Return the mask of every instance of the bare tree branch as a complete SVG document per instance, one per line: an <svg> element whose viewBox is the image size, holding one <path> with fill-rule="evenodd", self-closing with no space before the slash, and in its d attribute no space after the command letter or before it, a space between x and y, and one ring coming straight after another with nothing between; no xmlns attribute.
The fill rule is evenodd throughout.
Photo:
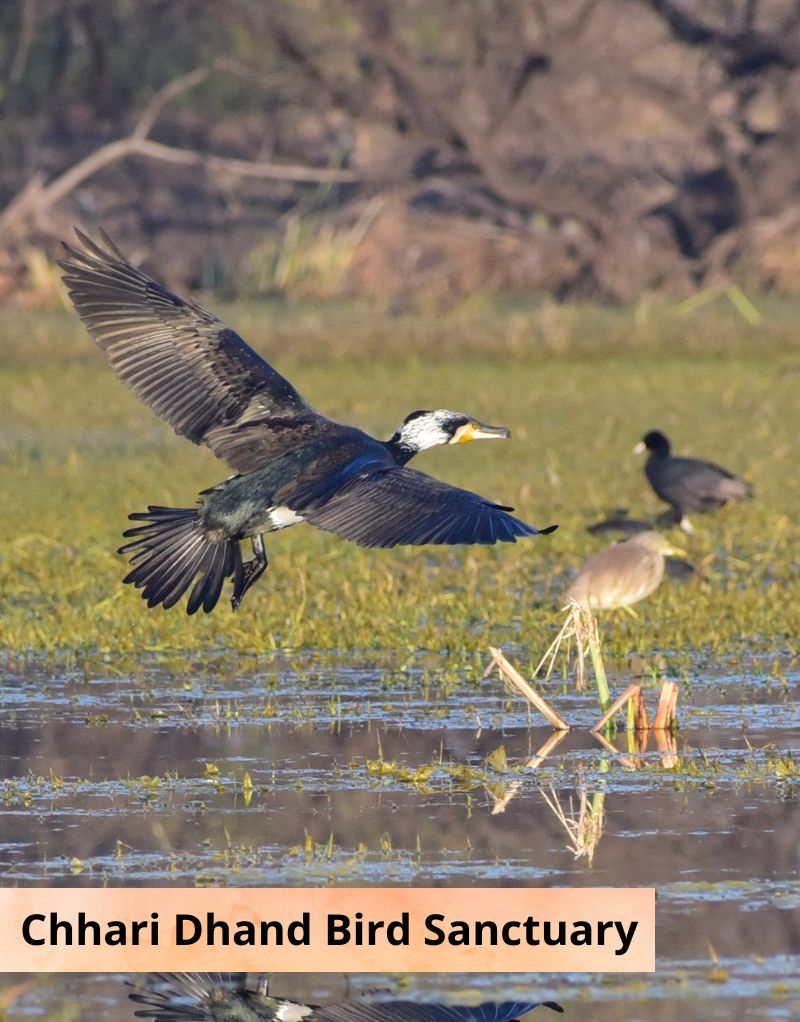
<svg viewBox="0 0 800 1022"><path fill-rule="evenodd" d="M182 166L199 167L211 175L235 178L251 177L293 182L350 183L359 179L353 172L332 168L320 168L222 157L158 143L147 137L167 103L205 80L222 66L231 71L232 65L226 62L206 69L197 69L170 82L155 94L137 119L132 131L127 137L106 143L47 184L41 176L34 177L0 214L0 232L7 236L21 231L30 220L39 221L47 211L98 172L128 157L147 158Z"/></svg>
<svg viewBox="0 0 800 1022"><path fill-rule="evenodd" d="M143 139L148 136L166 105L176 97L207 80L213 72L214 67L209 68L198 68L169 82L155 93L138 118L130 137Z"/></svg>
<svg viewBox="0 0 800 1022"><path fill-rule="evenodd" d="M398 95L417 127L451 149L468 154L490 188L509 203L539 210L553 217L576 218L599 234L607 227L607 218L593 201L585 196L575 183L550 175L545 178L527 179L506 166L495 154L490 137L482 135L471 127L458 109L446 103L383 30L377 37L368 35L372 21L366 23L362 48L386 67Z"/></svg>
<svg viewBox="0 0 800 1022"><path fill-rule="evenodd" d="M152 171L146 202L186 237L206 224L209 181L220 199L218 221L235 228L244 244L254 232L251 211L270 223L304 193L315 216L352 220L376 192L391 201L362 253L363 281L376 281L375 260L385 259L386 272L416 250L404 287L426 287L425 274L445 275L455 289L480 278L517 287L523 278L558 295L581 293L627 300L647 289L683 289L702 279L721 236L725 238L724 270L766 244L790 245L789 225L779 236L764 227L777 212L799 204L796 143L800 112L800 0L475 0L457 5L450 0L335 0L321 5L313 0L139 0L38 0L18 0L12 28L19 49L6 55L5 67L25 70L1 133L7 154L0 180L5 211L0 210L0 229L13 240L28 230L50 231L54 206L120 161L146 161L191 170L193 190L182 189L186 174ZM121 25L153 56L147 73L176 76L142 103L136 65L116 59ZM183 103L180 124L221 141L185 143L166 134L167 106L198 86L214 98L213 112L198 95ZM183 75L167 50L176 24L185 27L205 55L202 66ZM135 173L115 176L126 216L148 231L151 218L129 201L142 184ZM440 233L466 230L510 242L478 253L440 239ZM57 36L71 25L53 14L85 10L87 36ZM244 90L201 85L218 73L253 82ZM110 86L105 97L93 93L87 51ZM244 179L283 182L282 187L250 185L240 204L232 201L237 184ZM121 136L100 146L96 136L103 123L122 124ZM257 50L264 72L227 58ZM32 177L29 169L59 159L57 173ZM303 182L350 183L350 189L303 189ZM25 58L25 16L38 35ZM53 34L48 48L37 44L44 23ZM352 156L346 168L336 157L343 145ZM178 7L192 12L193 25L183 25ZM80 73L66 73L80 48ZM187 215L173 216L178 192Z"/></svg>

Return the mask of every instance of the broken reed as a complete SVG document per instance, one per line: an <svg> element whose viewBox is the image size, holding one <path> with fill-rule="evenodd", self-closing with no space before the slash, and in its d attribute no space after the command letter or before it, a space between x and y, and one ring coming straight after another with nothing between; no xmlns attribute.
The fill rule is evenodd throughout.
<svg viewBox="0 0 800 1022"><path fill-rule="evenodd" d="M533 673L534 678L538 676L542 668L546 666L545 679L550 677L562 645L566 642L568 651L570 641L574 638L576 645L576 682L579 692L585 688L585 661L587 652L591 661L599 705L602 711L607 712L611 704L611 697L601 651L601 640L597 621L593 612L587 607L571 599L562 627L542 657ZM484 673L485 678L496 668L504 681L510 688L519 692L535 708L544 715L557 730L568 730L569 726L516 669L505 656L499 647L490 646L491 660Z"/></svg>
<svg viewBox="0 0 800 1022"><path fill-rule="evenodd" d="M611 697L601 651L601 640L597 620L591 609L587 606L571 600L568 607L568 620L576 640L579 672L582 678L585 651L588 650L592 666L599 705L604 713L608 710L611 704Z"/></svg>
<svg viewBox="0 0 800 1022"><path fill-rule="evenodd" d="M489 649L493 657L484 673L485 678L496 668L504 682L511 688L517 690L532 705L544 715L555 729L559 731L567 731L570 727L557 713L542 696L540 696L508 660L499 647L490 646Z"/></svg>
<svg viewBox="0 0 800 1022"><path fill-rule="evenodd" d="M596 735L604 729L614 730L614 716L623 708L627 706L625 731L630 732L671 732L677 729L676 710L679 686L673 682L665 682L662 687L655 718L651 728L641 685L631 684L617 699L612 701L602 656L602 644L597 620L590 608L571 599L561 629L542 657L533 673L534 679L546 664L545 680L550 677L562 643L575 639L576 649L576 686L581 691L585 686L585 661L587 653L592 664L598 701L603 714L592 730ZM496 668L507 686L523 695L533 707L543 714L558 732L568 731L570 726L530 684L508 660L499 647L489 646L492 658L484 673L485 678Z"/></svg>

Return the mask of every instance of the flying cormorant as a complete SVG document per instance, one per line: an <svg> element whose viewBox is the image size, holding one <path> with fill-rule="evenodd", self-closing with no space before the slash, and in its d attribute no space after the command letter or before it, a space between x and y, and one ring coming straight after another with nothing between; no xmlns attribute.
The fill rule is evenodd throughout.
<svg viewBox="0 0 800 1022"><path fill-rule="evenodd" d="M193 583L186 612L211 611L218 601L225 579L231 578L233 610L268 566L263 535L304 521L367 547L438 544L489 544L552 532L555 525L540 531L507 513L513 510L405 467L414 454L437 445L511 436L506 428L485 426L467 415L445 410L411 412L389 440L383 443L355 428L336 423L313 410L292 385L217 318L194 301L185 301L130 264L104 233L105 249L78 231L84 250L66 246L68 257L61 264L71 300L89 332L121 379L181 436L208 447L237 473L201 494L196 508L152 507L128 517L141 524L123 534L132 540L118 551L129 556L131 569L124 580L138 588L149 606L173 607ZM254 558L244 563L240 543L251 538Z"/></svg>

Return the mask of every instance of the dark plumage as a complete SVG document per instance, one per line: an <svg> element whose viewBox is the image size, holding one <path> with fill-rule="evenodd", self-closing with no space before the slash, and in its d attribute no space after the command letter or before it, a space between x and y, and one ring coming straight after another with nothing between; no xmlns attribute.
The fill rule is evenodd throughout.
<svg viewBox="0 0 800 1022"><path fill-rule="evenodd" d="M648 432L635 449L638 453L646 449L650 452L645 465L645 474L656 494L671 507L671 522L680 524L685 531L692 532L687 516L691 512L705 513L718 509L731 500L743 500L753 496L752 487L715 463L698 459L672 456L670 444L665 434L655 430Z"/></svg>
<svg viewBox="0 0 800 1022"><path fill-rule="evenodd" d="M201 494L198 508L150 507L129 517L140 524L124 533L131 541L119 550L129 556L131 568L124 581L140 589L149 606L173 607L191 587L186 611L213 610L226 579L231 579L234 610L268 565L262 535L303 521L367 547L434 544L491 544L551 532L555 526L540 531L507 513L513 510L405 467L412 456L434 445L511 436L506 428L485 426L465 415L445 410L413 412L387 442L378 441L357 429L331 421L314 410L287 381L212 314L193 301L186 302L128 263L106 235L104 249L80 233L83 251L66 245L68 256L61 264L71 299L88 330L121 380L180 435L207 446L238 473ZM252 539L254 558L244 563L240 545L245 538Z"/></svg>
<svg viewBox="0 0 800 1022"><path fill-rule="evenodd" d="M144 990L130 993L131 1000L143 1007L135 1011L134 1016L160 1022L309 1022L511 1022L540 1006L559 1012L564 1010L554 1002L515 1002L487 1003L475 1006L451 1006L447 1004L384 1000L334 1003L322 1006L309 1005L270 996L267 975L260 976L255 987L248 986L246 974L180 974L154 975L145 980Z"/></svg>
<svg viewBox="0 0 800 1022"><path fill-rule="evenodd" d="M145 978L142 987L129 994L131 1001L142 1006L133 1013L138 1018L150 1019L154 1022L299 1022L313 1013L314 1007L269 995L268 976L261 976L255 986L248 986L246 973L173 973L169 974L154 974Z"/></svg>

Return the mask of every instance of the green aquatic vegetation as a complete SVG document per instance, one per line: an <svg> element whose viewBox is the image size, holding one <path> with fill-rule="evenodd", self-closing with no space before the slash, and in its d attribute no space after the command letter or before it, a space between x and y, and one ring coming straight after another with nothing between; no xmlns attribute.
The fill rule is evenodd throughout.
<svg viewBox="0 0 800 1022"><path fill-rule="evenodd" d="M409 785L421 792L431 793L442 790L453 791L468 791L486 784L489 776L486 772L459 763L436 763L413 767L385 761L381 758L366 761L364 767L368 776L381 780L388 780L404 785Z"/></svg>
<svg viewBox="0 0 800 1022"><path fill-rule="evenodd" d="M434 654L443 676L426 676L439 687L479 683L490 642L534 664L560 628L560 595L575 570L605 542L586 534L585 525L621 505L642 517L660 512L631 448L646 428L661 425L680 449L717 459L755 483L757 500L693 521L698 532L687 541L693 561L710 557L706 582L666 583L639 608L639 618L602 617L603 653L612 686L615 664L641 657L652 677L695 669L698 661L768 652L778 679L797 654L800 527L800 477L791 466L800 418L796 393L797 343L788 306L763 302L764 323L751 326L719 305L680 319L656 308L643 322L630 310L561 309L568 338L557 352L542 343L537 307L476 302L439 317L389 317L350 307L237 306L222 312L261 350L280 366L318 408L386 437L411 408L450 406L511 427L512 442L428 452L417 467L511 505L534 524L560 523L559 531L547 538L496 548L431 548L370 551L302 526L268 538L271 568L235 615L223 604L209 617L147 609L134 590L120 585L126 564L115 552L129 512L153 503L184 505L226 473L209 453L177 438L120 385L71 314L17 311L0 325L0 397L7 411L0 433L0 645L9 663L45 658L62 665L83 665L89 680L97 671L134 669L147 656L184 678L187 657L201 668L249 671L298 650L386 651L395 661L384 669L386 690L408 683L418 663ZM158 706L153 717L178 711Z"/></svg>
<svg viewBox="0 0 800 1022"><path fill-rule="evenodd" d="M743 774L746 779L762 780L800 780L800 762L791 751L781 750L772 745L756 749L748 744L749 753L743 764Z"/></svg>
<svg viewBox="0 0 800 1022"><path fill-rule="evenodd" d="M486 762L486 766L496 772L505 773L509 768L507 754L504 746L500 746L488 755Z"/></svg>
<svg viewBox="0 0 800 1022"><path fill-rule="evenodd" d="M422 793L441 793L470 792L483 787L499 798L505 793L505 786L496 775L523 772L525 768L524 761L515 766L509 763L504 746L500 746L488 755L482 768L443 759L441 755L432 763L411 766L384 759L379 745L378 758L365 760L363 767L368 777L378 780L410 786ZM350 767L357 776L360 772L362 765L354 762Z"/></svg>
<svg viewBox="0 0 800 1022"><path fill-rule="evenodd" d="M40 809L56 804L71 805L80 797L89 796L110 804L126 796L152 808L159 808L176 798L202 798L211 792L235 799L244 798L246 805L260 792L247 771L225 774L212 764L206 764L203 777L181 776L176 772L169 772L159 775L142 775L135 777L75 777L63 778L51 772L49 776L28 774L23 777L7 778L0 781L0 802L7 807L19 806Z"/></svg>
<svg viewBox="0 0 800 1022"><path fill-rule="evenodd" d="M674 765L666 770L655 760L641 764L640 768L671 779L678 790L702 790L712 793L718 786L749 787L780 786L800 780L800 763L792 750L780 749L771 744L757 749L747 743L747 754L722 753L717 749L712 756L704 749L684 750L682 755L676 757Z"/></svg>

